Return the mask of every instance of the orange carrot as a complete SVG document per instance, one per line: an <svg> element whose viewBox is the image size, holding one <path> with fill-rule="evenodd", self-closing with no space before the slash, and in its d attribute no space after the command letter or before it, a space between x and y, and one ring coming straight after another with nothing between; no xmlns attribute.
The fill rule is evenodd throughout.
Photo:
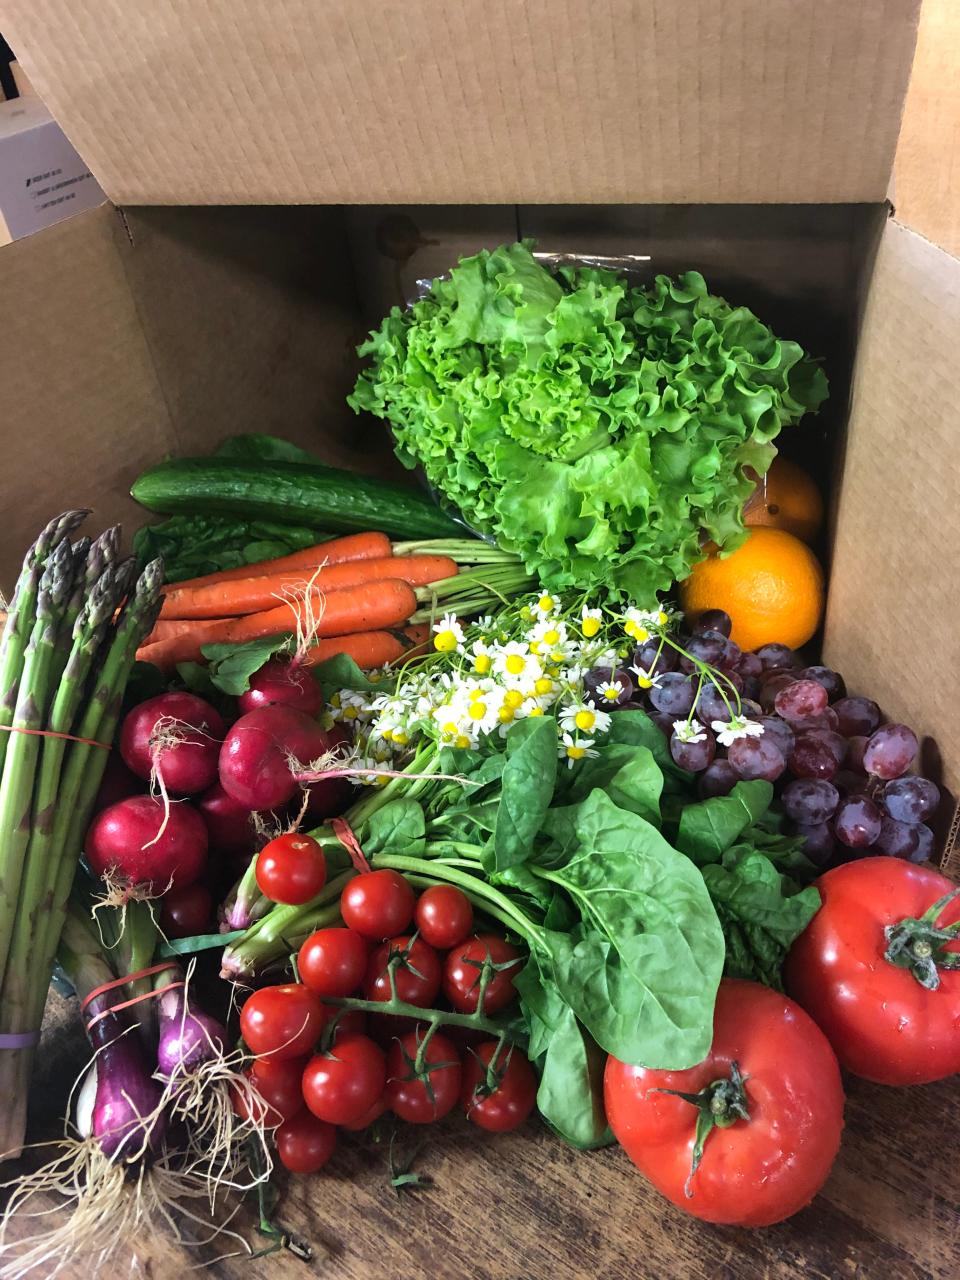
<svg viewBox="0 0 960 1280"><path fill-rule="evenodd" d="M205 586L169 590L164 600L161 617L167 619L216 618L229 615L244 615L272 608L282 600L284 592L302 588L308 580L316 593L339 590L390 579L401 580L417 587L457 575L457 563L448 557L435 555L418 555L406 557L388 557L338 564L315 569L286 570L281 573L215 583Z"/></svg>
<svg viewBox="0 0 960 1280"><path fill-rule="evenodd" d="M341 537L270 560L244 565L171 584L163 588L165 594L185 588L210 585L219 582L283 572L294 569L313 568L322 563L335 564L357 560L390 557L392 550L389 538L383 533L371 531Z"/></svg>
<svg viewBox="0 0 960 1280"><path fill-rule="evenodd" d="M305 659L306 665L312 666L344 653L353 659L361 669L366 670L396 661L411 652L411 641L405 631L376 630L323 639L309 649Z"/></svg>
<svg viewBox="0 0 960 1280"><path fill-rule="evenodd" d="M322 610L318 608L318 620L312 634L318 637L336 636L401 626L416 611L418 604L413 588L406 582L395 579L386 579L326 593L323 598ZM291 603L236 619L227 627L224 639L235 643L296 629L303 607Z"/></svg>
<svg viewBox="0 0 960 1280"><path fill-rule="evenodd" d="M229 618L190 623L190 629L176 635L147 644L138 649L136 656L138 661L148 662L168 672L180 662L200 661L202 657L201 647L206 644L230 640L229 632L238 620ZM275 628L276 632L293 630L293 622L288 610L287 626Z"/></svg>
<svg viewBox="0 0 960 1280"><path fill-rule="evenodd" d="M155 623L153 631L149 634L143 643L143 647L195 631L202 623L194 619L160 619ZM208 619L204 622L232 622L233 618L224 618L222 619Z"/></svg>

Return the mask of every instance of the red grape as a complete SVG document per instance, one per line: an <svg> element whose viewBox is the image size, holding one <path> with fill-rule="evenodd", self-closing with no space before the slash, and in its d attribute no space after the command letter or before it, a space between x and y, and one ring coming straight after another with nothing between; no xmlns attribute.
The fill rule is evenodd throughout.
<svg viewBox="0 0 960 1280"><path fill-rule="evenodd" d="M917 824L923 821L935 812L940 800L939 788L931 781L925 778L910 775L888 781L883 792L883 803L890 817L901 822Z"/></svg>
<svg viewBox="0 0 960 1280"><path fill-rule="evenodd" d="M839 767L843 766L846 760L848 752L848 741L840 734L828 729L818 729L810 735L825 743L833 753Z"/></svg>
<svg viewBox="0 0 960 1280"><path fill-rule="evenodd" d="M675 718L686 717L692 709L696 691L695 686L688 676L675 672L669 672L663 676L659 684L649 690L650 702L657 711Z"/></svg>
<svg viewBox="0 0 960 1280"><path fill-rule="evenodd" d="M727 759L715 759L700 775L697 788L699 797L705 799L728 794L740 779Z"/></svg>
<svg viewBox="0 0 960 1280"><path fill-rule="evenodd" d="M819 867L825 866L835 852L836 844L833 833L828 822L824 822L817 824L809 825L796 823L796 834L804 838L805 842L803 852L809 859Z"/></svg>
<svg viewBox="0 0 960 1280"><path fill-rule="evenodd" d="M695 634L702 634L708 631L716 631L729 638L732 628L732 621L730 617L725 611L718 609L708 609L700 615L694 628Z"/></svg>
<svg viewBox="0 0 960 1280"><path fill-rule="evenodd" d="M851 848L860 849L866 848L874 844L880 835L882 824L882 815L877 805L866 796L850 796L840 802L833 821L835 835L844 844Z"/></svg>
<svg viewBox="0 0 960 1280"><path fill-rule="evenodd" d="M851 770L862 771L863 767L863 758L868 738L862 735L855 735L847 738L848 746L846 764Z"/></svg>
<svg viewBox="0 0 960 1280"><path fill-rule="evenodd" d="M758 648L755 652L760 659L765 671L800 668L801 663L794 651L787 646L777 643L771 643Z"/></svg>
<svg viewBox="0 0 960 1280"><path fill-rule="evenodd" d="M741 652L740 656L737 662L737 669L742 676L746 678L751 677L758 677L763 670L763 664L760 658L756 654L749 652Z"/></svg>
<svg viewBox="0 0 960 1280"><path fill-rule="evenodd" d="M819 779L800 778L790 783L784 788L781 798L784 809L788 816L796 822L809 826L817 825L823 823L834 814L840 799L839 791L831 782Z"/></svg>
<svg viewBox="0 0 960 1280"><path fill-rule="evenodd" d="M911 857L912 862L921 862L929 860L932 855L934 847L934 834L927 824L919 824L916 828L918 839L918 848Z"/></svg>
<svg viewBox="0 0 960 1280"><path fill-rule="evenodd" d="M880 713L879 706L871 700L863 697L847 697L839 699L832 707L839 719L838 730L848 737L859 735L870 735L880 723Z"/></svg>
<svg viewBox="0 0 960 1280"><path fill-rule="evenodd" d="M839 767L833 751L827 744L811 734L804 734L797 738L789 760L791 770L799 777L806 778L832 780L835 776Z"/></svg>
<svg viewBox="0 0 960 1280"><path fill-rule="evenodd" d="M646 671L653 669L654 673L661 674L675 670L678 664L679 656L675 649L655 638L634 649L632 664Z"/></svg>
<svg viewBox="0 0 960 1280"><path fill-rule="evenodd" d="M758 699L765 710L773 713L776 695L783 689L796 681L795 673L783 671L777 671L764 678L761 682Z"/></svg>
<svg viewBox="0 0 960 1280"><path fill-rule="evenodd" d="M826 691L831 702L846 695L846 688L843 678L840 674L825 666L814 665L803 669L799 674L801 679L814 680L821 684Z"/></svg>
<svg viewBox="0 0 960 1280"><path fill-rule="evenodd" d="M867 772L888 780L899 778L907 772L917 753L918 741L912 730L903 724L888 723L876 730L870 738L864 753L864 767Z"/></svg>
<svg viewBox="0 0 960 1280"><path fill-rule="evenodd" d="M715 720L729 721L731 715L730 706L736 714L736 697L732 689L725 688L722 693L712 681L708 681L704 685L695 705L696 716L709 725Z"/></svg>
<svg viewBox="0 0 960 1280"><path fill-rule="evenodd" d="M835 785L843 794L859 793L866 792L868 785L867 775L861 772L849 769L842 769L835 776L833 780Z"/></svg>
<svg viewBox="0 0 960 1280"><path fill-rule="evenodd" d="M793 751L795 736L789 725L778 717L774 716L763 716L758 720L764 729L764 735L773 739L786 759Z"/></svg>
<svg viewBox="0 0 960 1280"><path fill-rule="evenodd" d="M728 748L727 759L741 780L764 779L773 781L782 774L786 766L784 754L773 739L764 734L760 737L742 737L734 740Z"/></svg>
<svg viewBox="0 0 960 1280"><path fill-rule="evenodd" d="M650 719L660 730L663 735L669 740L673 733L674 716L656 712L650 715Z"/></svg>
<svg viewBox="0 0 960 1280"><path fill-rule="evenodd" d="M680 656L680 670L691 672L696 669L696 664L690 659L695 659L714 667L720 666L725 656L727 641L726 637L719 631L699 632L687 641L685 647L690 657Z"/></svg>
<svg viewBox="0 0 960 1280"><path fill-rule="evenodd" d="M820 715L828 705L827 692L823 685L813 680L799 679L779 689L775 695L774 702L775 710L783 719L792 724Z"/></svg>
<svg viewBox="0 0 960 1280"><path fill-rule="evenodd" d="M882 818L880 834L875 842L875 848L880 852L889 856L911 858L920 844L917 826L901 822L884 815Z"/></svg>
<svg viewBox="0 0 960 1280"><path fill-rule="evenodd" d="M696 773L704 769L713 761L716 751L716 741L712 731L704 729L698 736L700 741L685 741L679 737L676 731L672 733L670 741L670 750L672 758L682 769Z"/></svg>

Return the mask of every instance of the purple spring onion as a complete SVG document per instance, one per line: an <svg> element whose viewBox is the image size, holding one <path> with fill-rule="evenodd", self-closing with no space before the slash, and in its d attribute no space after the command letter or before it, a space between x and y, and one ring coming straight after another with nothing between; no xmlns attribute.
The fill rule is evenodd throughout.
<svg viewBox="0 0 960 1280"><path fill-rule="evenodd" d="M157 1062L159 1072L169 1080L223 1054L227 1038L226 1029L219 1021L202 1011L192 1002L186 985L176 985L157 996L159 1027ZM158 985L163 986L183 979L182 970L175 966L158 975Z"/></svg>
<svg viewBox="0 0 960 1280"><path fill-rule="evenodd" d="M88 1039L96 1054L96 1091L92 1109L91 1131L108 1157L134 1159L159 1147L166 1128L166 1119L160 1107L162 1090L148 1070L135 1020L127 1010L113 1010L112 1005L123 1003L123 990L114 988L94 997L86 1009Z"/></svg>

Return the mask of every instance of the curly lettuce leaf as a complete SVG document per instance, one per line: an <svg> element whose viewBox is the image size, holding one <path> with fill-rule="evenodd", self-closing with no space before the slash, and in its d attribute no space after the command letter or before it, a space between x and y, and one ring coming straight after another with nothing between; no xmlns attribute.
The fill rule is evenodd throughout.
<svg viewBox="0 0 960 1280"><path fill-rule="evenodd" d="M777 452L773 442L782 428L817 410L828 392L824 372L793 342L780 340L751 312L710 294L702 275L690 271L675 281L659 275L648 288L636 288L609 270L564 268L555 276L538 264L525 241L468 257L408 310L395 308L358 351L370 359L348 403L390 421L401 461L422 468L430 484L476 528L523 557L527 568L553 589L575 586L643 600L683 578L701 556L703 534L730 551L743 539L742 506Z"/></svg>

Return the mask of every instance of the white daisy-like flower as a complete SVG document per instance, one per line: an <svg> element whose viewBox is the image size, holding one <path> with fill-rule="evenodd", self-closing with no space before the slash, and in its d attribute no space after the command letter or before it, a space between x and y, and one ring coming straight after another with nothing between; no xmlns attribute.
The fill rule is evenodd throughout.
<svg viewBox="0 0 960 1280"><path fill-rule="evenodd" d="M531 651L541 656L566 647L568 640L567 625L561 620L548 617L536 622L527 634Z"/></svg>
<svg viewBox="0 0 960 1280"><path fill-rule="evenodd" d="M592 699L585 702L574 703L565 707L562 712L560 722L562 729L571 732L591 733L596 732L606 732L609 728L611 721L610 713L597 709Z"/></svg>
<svg viewBox="0 0 960 1280"><path fill-rule="evenodd" d="M706 739L706 728L695 718L688 721L677 721L673 723L673 729L679 741L687 743L698 743Z"/></svg>
<svg viewBox="0 0 960 1280"><path fill-rule="evenodd" d="M503 704L506 691L490 679L465 686L466 699L463 723L471 727L478 733L488 733L500 724L499 713Z"/></svg>
<svg viewBox="0 0 960 1280"><path fill-rule="evenodd" d="M624 629L628 635L639 643L644 643L654 631L668 623L670 615L658 605L654 610L642 610L633 606L626 609L623 616Z"/></svg>
<svg viewBox="0 0 960 1280"><path fill-rule="evenodd" d="M572 732L564 732L561 741L558 745L558 752L561 758L565 757L569 768L573 767L576 763L584 759L596 757L599 753L593 749L594 739L585 737L574 736Z"/></svg>
<svg viewBox="0 0 960 1280"><path fill-rule="evenodd" d="M729 722L717 720L711 722L711 727L717 735L717 740L720 745L727 746L739 738L752 737L758 737L764 734L764 726L744 717L733 716Z"/></svg>
<svg viewBox="0 0 960 1280"><path fill-rule="evenodd" d="M494 649L493 664L493 672L512 686L527 692L532 691L533 684L543 673L543 667L539 658L530 652L529 645L518 641L510 641Z"/></svg>
<svg viewBox="0 0 960 1280"><path fill-rule="evenodd" d="M584 607L581 614L581 629L584 636L589 639L595 637L601 629L603 620L602 611L598 608L592 608Z"/></svg>
<svg viewBox="0 0 960 1280"><path fill-rule="evenodd" d="M486 641L481 639L474 642L470 650L473 656L473 668L476 673L482 676L490 672L493 660L493 653Z"/></svg>
<svg viewBox="0 0 960 1280"><path fill-rule="evenodd" d="M495 626L495 619L490 615L483 615L475 621L474 626L483 632L488 632Z"/></svg>
<svg viewBox="0 0 960 1280"><path fill-rule="evenodd" d="M644 689L655 687L662 681L662 674L656 674L653 667L645 669L637 665L633 665L629 669L635 678L635 682L639 688Z"/></svg>
<svg viewBox="0 0 960 1280"><path fill-rule="evenodd" d="M457 651L462 651L464 636L463 629L455 614L449 613L433 624L434 638L434 647L437 651L446 653Z"/></svg>
<svg viewBox="0 0 960 1280"><path fill-rule="evenodd" d="M616 704L624 692L624 685L619 681L611 681L602 683L597 686L596 693L597 698L603 703Z"/></svg>
<svg viewBox="0 0 960 1280"><path fill-rule="evenodd" d="M552 615L557 606L557 602L552 595L544 591L532 606L532 611L534 615L543 618Z"/></svg>

